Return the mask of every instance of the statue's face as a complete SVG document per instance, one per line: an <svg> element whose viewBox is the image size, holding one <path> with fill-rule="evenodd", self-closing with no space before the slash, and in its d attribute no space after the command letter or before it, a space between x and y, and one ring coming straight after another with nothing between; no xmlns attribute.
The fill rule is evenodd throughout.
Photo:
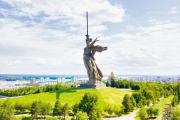
<svg viewBox="0 0 180 120"><path fill-rule="evenodd" d="M86 41L86 43L89 43L89 38L87 38Z"/></svg>
<svg viewBox="0 0 180 120"><path fill-rule="evenodd" d="M88 43L92 42L92 38L86 38L86 43Z"/></svg>
<svg viewBox="0 0 180 120"><path fill-rule="evenodd" d="M89 42L92 42L92 38L91 39L90 37Z"/></svg>

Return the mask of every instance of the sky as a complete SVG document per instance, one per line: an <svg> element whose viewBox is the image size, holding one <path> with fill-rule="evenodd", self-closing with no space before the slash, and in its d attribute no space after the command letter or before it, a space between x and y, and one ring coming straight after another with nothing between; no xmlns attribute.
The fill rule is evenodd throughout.
<svg viewBox="0 0 180 120"><path fill-rule="evenodd" d="M86 46L85 40L86 30L86 11L88 11L89 17L89 34L93 39L98 38L96 45L108 46L108 50L95 54L96 63L105 75L109 75L111 71L119 75L180 75L180 0L0 0L0 74L48 74L65 75L63 74L83 75L87 74L83 61L83 53Z"/></svg>

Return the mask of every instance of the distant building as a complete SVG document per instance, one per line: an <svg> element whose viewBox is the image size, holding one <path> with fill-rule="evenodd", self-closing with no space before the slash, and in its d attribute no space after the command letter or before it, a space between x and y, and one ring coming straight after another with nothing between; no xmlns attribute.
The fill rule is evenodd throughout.
<svg viewBox="0 0 180 120"><path fill-rule="evenodd" d="M64 76L61 81L61 83L65 83L66 82Z"/></svg>
<svg viewBox="0 0 180 120"><path fill-rule="evenodd" d="M31 78L30 83L30 84L34 85L36 82L35 78Z"/></svg>
<svg viewBox="0 0 180 120"><path fill-rule="evenodd" d="M40 82L44 82L44 78L42 76L40 79Z"/></svg>
<svg viewBox="0 0 180 120"><path fill-rule="evenodd" d="M55 80L57 80L57 83L61 83L61 81L62 81L60 77L59 77Z"/></svg>
<svg viewBox="0 0 180 120"><path fill-rule="evenodd" d="M108 77L108 81L109 85L111 85L111 81L116 80L117 80L117 78L114 73L115 72L111 72L111 73Z"/></svg>
<svg viewBox="0 0 180 120"><path fill-rule="evenodd" d="M47 82L51 80L49 79L51 78L47 77L45 78L45 82Z"/></svg>
<svg viewBox="0 0 180 120"><path fill-rule="evenodd" d="M45 86L45 83L44 82L40 82L39 81L38 86Z"/></svg>
<svg viewBox="0 0 180 120"><path fill-rule="evenodd" d="M74 82L78 82L78 77L77 76L73 76L72 78L71 76L71 81Z"/></svg>

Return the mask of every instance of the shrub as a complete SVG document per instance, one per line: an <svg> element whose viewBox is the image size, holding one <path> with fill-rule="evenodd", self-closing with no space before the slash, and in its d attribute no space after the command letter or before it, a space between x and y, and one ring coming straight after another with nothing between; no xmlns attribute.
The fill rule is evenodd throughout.
<svg viewBox="0 0 180 120"><path fill-rule="evenodd" d="M79 111L76 115L77 120L88 120L89 117L88 116L86 112L83 112Z"/></svg>
<svg viewBox="0 0 180 120"><path fill-rule="evenodd" d="M145 120L147 118L147 114L145 108L141 108L139 112L139 116L141 120Z"/></svg>

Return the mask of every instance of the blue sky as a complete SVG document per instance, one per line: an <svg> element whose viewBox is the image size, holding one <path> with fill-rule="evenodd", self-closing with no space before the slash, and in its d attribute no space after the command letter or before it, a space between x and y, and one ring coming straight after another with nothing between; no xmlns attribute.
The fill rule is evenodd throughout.
<svg viewBox="0 0 180 120"><path fill-rule="evenodd" d="M0 0L0 74L73 74L86 75L86 70L83 63L83 49L85 46L86 22L86 11L89 11L89 34L94 40L97 36L99 40L98 44L108 46L108 50L101 53L95 53L96 62L104 74L108 75L113 70L115 74L132 75L180 75L180 21L180 0L108 0L72 0Z"/></svg>

